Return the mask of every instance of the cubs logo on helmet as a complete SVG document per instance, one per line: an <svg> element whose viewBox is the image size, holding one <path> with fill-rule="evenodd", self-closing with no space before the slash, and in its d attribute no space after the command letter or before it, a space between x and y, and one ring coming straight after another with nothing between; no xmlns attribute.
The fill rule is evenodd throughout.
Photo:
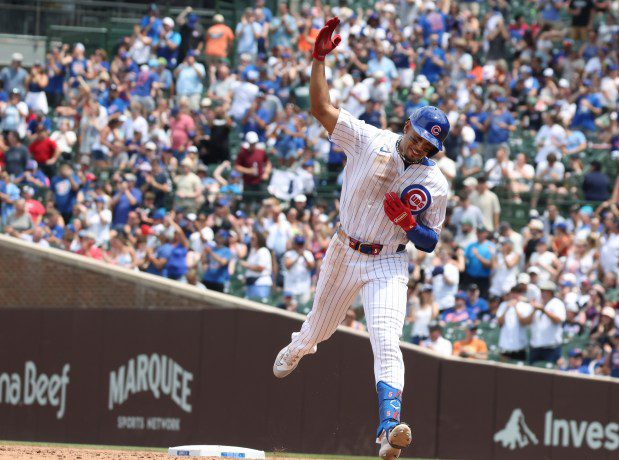
<svg viewBox="0 0 619 460"><path fill-rule="evenodd" d="M435 136L439 136L439 135L441 132L441 127L437 125L435 125L431 127L431 133Z"/></svg>
<svg viewBox="0 0 619 460"><path fill-rule="evenodd" d="M431 196L427 188L420 184L414 184L405 188L402 192L400 196L403 202L409 206L413 215L419 214L428 209L432 201Z"/></svg>

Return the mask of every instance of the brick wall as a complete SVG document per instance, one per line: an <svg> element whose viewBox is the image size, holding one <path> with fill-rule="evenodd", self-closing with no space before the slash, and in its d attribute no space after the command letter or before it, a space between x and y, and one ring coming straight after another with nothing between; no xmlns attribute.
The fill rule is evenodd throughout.
<svg viewBox="0 0 619 460"><path fill-rule="evenodd" d="M219 293L205 293L195 288L159 277L112 266L63 251L52 249L46 249L0 234L0 306L18 308L58 308L64 307L97 308L211 308L215 305L248 306L249 302Z"/></svg>

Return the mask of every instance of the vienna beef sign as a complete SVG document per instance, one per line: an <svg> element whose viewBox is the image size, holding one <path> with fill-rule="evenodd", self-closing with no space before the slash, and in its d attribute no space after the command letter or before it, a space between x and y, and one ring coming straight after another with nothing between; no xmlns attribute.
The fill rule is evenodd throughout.
<svg viewBox="0 0 619 460"><path fill-rule="evenodd" d="M32 361L25 361L23 374L17 373L0 372L0 404L5 404L15 406L23 405L28 406L48 406L56 409L55 416L59 420L65 416L69 380L70 364L64 364L59 373L46 374L38 371L36 364Z"/></svg>

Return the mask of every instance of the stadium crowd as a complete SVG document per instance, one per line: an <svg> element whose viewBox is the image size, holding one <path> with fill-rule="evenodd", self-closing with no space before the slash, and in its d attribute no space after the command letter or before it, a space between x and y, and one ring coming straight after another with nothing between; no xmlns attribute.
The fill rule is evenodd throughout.
<svg viewBox="0 0 619 460"><path fill-rule="evenodd" d="M342 44L326 58L332 101L372 125L399 132L413 109L429 104L439 106L448 114L452 131L435 161L452 185L452 195L439 246L431 255L410 248L409 311L405 339L449 355L547 363L574 372L619 376L619 178L619 122L617 118L619 86L619 1L611 0L382 1L367 10L345 2L279 3L275 12L257 0L231 28L218 13L207 23L187 7L177 18L165 17L154 3L114 50L88 50L79 42L50 48L45 60L25 69L19 52L0 73L0 196L2 232L41 246L59 248L122 267L162 276L205 289L229 292L304 314L308 311L321 262L338 219L338 191L346 158L309 113L309 72L313 40L328 17L339 16ZM528 211L523 225L515 225L504 209L517 206ZM362 330L357 300L344 322ZM498 333L495 351L482 338L481 329ZM455 330L465 335L453 344L442 335Z"/></svg>

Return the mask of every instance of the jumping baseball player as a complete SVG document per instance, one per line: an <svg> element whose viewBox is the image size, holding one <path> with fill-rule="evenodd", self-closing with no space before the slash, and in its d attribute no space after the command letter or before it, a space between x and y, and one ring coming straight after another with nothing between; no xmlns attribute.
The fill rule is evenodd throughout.
<svg viewBox="0 0 619 460"><path fill-rule="evenodd" d="M328 339L340 324L357 293L361 291L374 357L374 368L379 410L379 422L376 441L381 445L379 454L382 459L395 459L411 441L411 431L408 425L399 421L404 380L404 365L399 343L405 317L408 269L405 245L409 240L420 250L431 253L436 246L444 219L448 194L448 183L436 164L428 158L441 151L450 126L445 114L436 107L422 107L414 112L404 126L402 135L379 129L354 118L348 111L331 106L323 58L341 42L341 36L331 37L340 20L336 17L329 20L316 38L310 85L311 113L329 133L331 141L344 150L347 156L340 202L340 226L330 242L319 278L313 307L299 331L292 334L292 340L276 357L273 370L276 377L283 378L294 370L303 356L316 352L318 343Z"/></svg>

